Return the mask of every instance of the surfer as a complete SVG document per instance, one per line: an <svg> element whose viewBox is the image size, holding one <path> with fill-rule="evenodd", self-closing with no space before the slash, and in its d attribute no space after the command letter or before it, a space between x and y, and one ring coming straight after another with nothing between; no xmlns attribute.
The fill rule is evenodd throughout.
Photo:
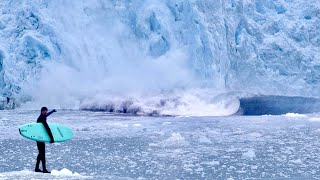
<svg viewBox="0 0 320 180"><path fill-rule="evenodd" d="M45 143L43 142L37 142L37 146L39 153L37 157L36 167L35 168L35 172L51 173L46 169L45 151ZM51 140L50 143L54 143L54 139L51 131L46 121L48 116L54 112L56 112L56 110L54 109L48 113L48 111L47 107L42 107L41 109L41 113L37 120L37 123L42 123L44 126L47 132L50 137ZM43 170L42 172L39 168L40 161L42 161L42 164Z"/></svg>

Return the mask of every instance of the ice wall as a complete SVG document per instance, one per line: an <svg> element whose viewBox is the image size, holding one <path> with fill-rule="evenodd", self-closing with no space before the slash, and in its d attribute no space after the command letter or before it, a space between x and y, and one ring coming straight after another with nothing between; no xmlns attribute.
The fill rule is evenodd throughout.
<svg viewBox="0 0 320 180"><path fill-rule="evenodd" d="M40 71L44 66L44 62L57 59L61 53L60 46L54 32L50 26L42 20L44 15L39 12L39 8L43 8L43 4L34 3L34 7L32 2L16 1L0 1L0 10L1 14L0 19L0 68L1 71L0 76L0 93L3 97L2 105L4 104L9 108L14 108L16 102L24 99L15 99L22 91L25 83L31 84L36 83L40 75Z"/></svg>
<svg viewBox="0 0 320 180"><path fill-rule="evenodd" d="M319 29L320 16L319 11L319 2L310 0L306 1L297 1L257 0L255 1L243 1L239 2L240 6L229 6L237 10L231 12L239 12L239 18L236 23L232 32L235 41L235 58L230 58L231 65L228 82L233 88L237 87L243 90L266 94L313 96L319 97L319 79L320 81L319 66L320 59L319 52L320 48Z"/></svg>
<svg viewBox="0 0 320 180"><path fill-rule="evenodd" d="M0 59L1 63L0 84L5 106L14 107L17 103L29 108L37 107L44 104L66 108L75 108L109 110L122 112L131 107L134 112L167 112L167 114L187 114L226 115L234 113L239 105L237 98L259 95L272 95L314 97L319 97L320 79L320 4L315 0L302 1L296 0L229 0L213 1L153 0L65 1L32 0L28 1L0 1Z"/></svg>

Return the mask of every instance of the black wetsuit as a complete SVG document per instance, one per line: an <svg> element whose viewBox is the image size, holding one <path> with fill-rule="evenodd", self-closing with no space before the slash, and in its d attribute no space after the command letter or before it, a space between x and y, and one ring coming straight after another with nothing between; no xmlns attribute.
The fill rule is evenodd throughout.
<svg viewBox="0 0 320 180"><path fill-rule="evenodd" d="M42 161L42 164L43 170L46 170L46 166L45 153L45 143L43 142L37 142L37 145L39 153L37 157L36 169L40 169L39 168L40 161ZM50 136L51 142L54 142L54 139L51 131L46 121L47 117L55 111L48 112L46 116L41 114L40 115L37 120L37 123L42 123L44 126L49 136Z"/></svg>

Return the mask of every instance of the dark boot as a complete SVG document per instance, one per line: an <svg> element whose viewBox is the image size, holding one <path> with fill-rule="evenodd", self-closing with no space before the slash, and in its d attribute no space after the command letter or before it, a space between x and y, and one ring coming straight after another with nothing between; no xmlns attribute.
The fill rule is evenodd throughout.
<svg viewBox="0 0 320 180"><path fill-rule="evenodd" d="M36 167L35 172L44 172L42 171L41 171L38 167L37 169Z"/></svg>
<svg viewBox="0 0 320 180"><path fill-rule="evenodd" d="M43 173L52 173L46 169L45 170L44 168Z"/></svg>
<svg viewBox="0 0 320 180"><path fill-rule="evenodd" d="M52 173L46 169L46 162L45 155L42 160L43 173Z"/></svg>

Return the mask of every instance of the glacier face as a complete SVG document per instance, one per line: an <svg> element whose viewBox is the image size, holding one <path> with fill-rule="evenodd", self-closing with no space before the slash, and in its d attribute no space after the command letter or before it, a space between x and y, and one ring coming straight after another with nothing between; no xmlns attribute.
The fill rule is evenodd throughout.
<svg viewBox="0 0 320 180"><path fill-rule="evenodd" d="M243 7L240 11L246 12L244 16L240 20L236 27L235 35L236 51L240 52L235 54L237 58L233 58L231 68L237 78L229 78L242 83L246 82L248 88L255 88L257 92L287 95L315 96L319 97L319 41L319 9L319 4L314 1L308 1L304 2L298 1L252 1L252 3L244 2ZM238 83L229 83L233 85ZM241 84L239 88L243 89Z"/></svg>
<svg viewBox="0 0 320 180"><path fill-rule="evenodd" d="M239 106L238 98L256 95L270 95L320 97L320 4L315 0L303 2L296 0L219 0L215 1L151 0L119 0L67 1L31 0L29 1L0 1L1 16L0 21L0 52L1 68L0 81L1 93L4 98L9 97L8 106L13 107L16 103L25 107L38 107L44 104L66 108L77 108L127 112L142 112L181 115L227 115L236 112Z"/></svg>

